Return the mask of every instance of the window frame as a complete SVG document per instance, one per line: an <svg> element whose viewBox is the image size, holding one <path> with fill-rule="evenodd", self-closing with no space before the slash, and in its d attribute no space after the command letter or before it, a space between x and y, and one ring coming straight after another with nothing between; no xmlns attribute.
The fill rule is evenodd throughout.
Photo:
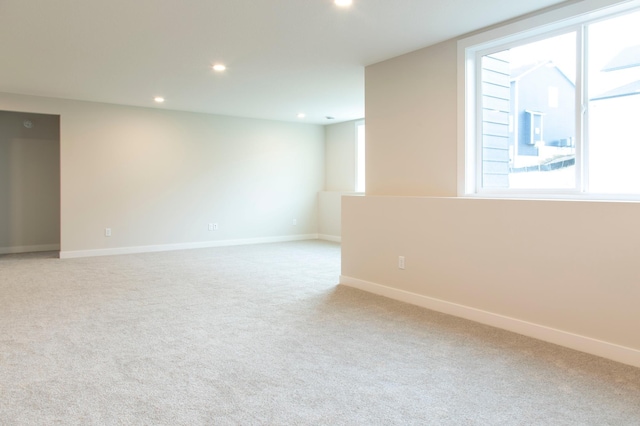
<svg viewBox="0 0 640 426"><path fill-rule="evenodd" d="M598 194L585 191L588 186L588 177L584 167L588 154L588 142L585 128L588 118L586 107L586 78L583 73L587 53L583 51L584 30L586 25L632 11L640 7L640 0L587 0L582 2L559 8L474 35L458 41L458 196L471 197L510 198L640 200L640 194ZM497 189L482 188L482 158L480 154L482 147L482 122L477 119L482 106L478 90L481 85L481 60L482 56L525 44L576 31L576 58L577 62L576 89L576 187L571 189Z"/></svg>

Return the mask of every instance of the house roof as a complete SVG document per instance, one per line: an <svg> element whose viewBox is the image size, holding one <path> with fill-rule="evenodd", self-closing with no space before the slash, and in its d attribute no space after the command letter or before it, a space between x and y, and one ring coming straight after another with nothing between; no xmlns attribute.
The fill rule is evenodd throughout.
<svg viewBox="0 0 640 426"><path fill-rule="evenodd" d="M640 80L638 80L613 89L599 95L590 100L600 100L621 97L625 96L640 95Z"/></svg>
<svg viewBox="0 0 640 426"><path fill-rule="evenodd" d="M547 62L539 62L527 64L513 69L511 72L511 80L518 80L523 76L540 67L551 61Z"/></svg>
<svg viewBox="0 0 640 426"><path fill-rule="evenodd" d="M622 50L608 62L602 70L605 72L609 72L633 67L640 66L640 45L634 45L626 48Z"/></svg>
<svg viewBox="0 0 640 426"><path fill-rule="evenodd" d="M544 66L548 67L553 68L559 72L570 84L575 85L573 81L552 61L548 60L549 61L542 61L525 65L511 70L511 82L517 81L527 75Z"/></svg>

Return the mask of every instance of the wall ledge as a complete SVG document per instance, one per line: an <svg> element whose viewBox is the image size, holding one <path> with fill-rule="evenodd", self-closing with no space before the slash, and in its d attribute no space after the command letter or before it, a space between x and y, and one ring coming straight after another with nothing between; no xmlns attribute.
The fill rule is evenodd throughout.
<svg viewBox="0 0 640 426"><path fill-rule="evenodd" d="M318 234L299 234L297 235L258 238L244 239L237 239L186 243L124 247L69 251L60 251L60 259L119 255L181 250L218 247L283 242L318 239Z"/></svg>
<svg viewBox="0 0 640 426"><path fill-rule="evenodd" d="M403 302L484 324L576 350L640 368L640 350L627 347L568 332L478 309L390 287L375 283L341 275L340 284Z"/></svg>

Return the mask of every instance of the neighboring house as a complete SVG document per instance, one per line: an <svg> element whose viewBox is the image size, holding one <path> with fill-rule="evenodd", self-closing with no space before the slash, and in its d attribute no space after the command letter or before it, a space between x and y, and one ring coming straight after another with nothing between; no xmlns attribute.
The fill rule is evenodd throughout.
<svg viewBox="0 0 640 426"><path fill-rule="evenodd" d="M640 45L635 45L624 48L601 70L604 72L608 72L617 71L621 70L635 67L640 66Z"/></svg>
<svg viewBox="0 0 640 426"><path fill-rule="evenodd" d="M514 158L521 156L538 156L540 152L540 145L562 147L574 145L575 127L575 84L551 61L528 65L511 71L511 97L510 140Z"/></svg>
<svg viewBox="0 0 640 426"><path fill-rule="evenodd" d="M609 81L615 83L615 82L626 81L627 83L606 91L591 98L591 101L610 99L640 94L640 45L635 45L623 49L606 64L601 71L609 75Z"/></svg>
<svg viewBox="0 0 640 426"><path fill-rule="evenodd" d="M596 101L608 99L614 99L627 96L640 95L640 80L632 82L613 89L607 91L592 98L591 97L591 101Z"/></svg>

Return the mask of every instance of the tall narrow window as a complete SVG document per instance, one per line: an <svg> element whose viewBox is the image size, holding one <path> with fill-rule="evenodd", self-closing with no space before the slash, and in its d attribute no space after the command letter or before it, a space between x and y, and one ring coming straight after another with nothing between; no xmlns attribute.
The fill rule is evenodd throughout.
<svg viewBox="0 0 640 426"><path fill-rule="evenodd" d="M356 179L355 192L365 192L365 126L364 122L358 122L356 125Z"/></svg>

